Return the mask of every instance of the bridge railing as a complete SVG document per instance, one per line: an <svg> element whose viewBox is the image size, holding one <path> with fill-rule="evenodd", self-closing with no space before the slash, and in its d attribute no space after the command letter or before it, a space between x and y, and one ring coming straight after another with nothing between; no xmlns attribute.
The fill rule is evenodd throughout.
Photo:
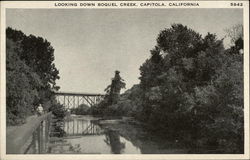
<svg viewBox="0 0 250 160"><path fill-rule="evenodd" d="M32 120L19 127L6 137L6 143L7 141L6 148L6 153L9 154L22 154L29 153L34 154L39 153L39 154L43 153L47 153L46 152L48 148L49 136L50 124L52 113L50 112L41 116L33 118Z"/></svg>

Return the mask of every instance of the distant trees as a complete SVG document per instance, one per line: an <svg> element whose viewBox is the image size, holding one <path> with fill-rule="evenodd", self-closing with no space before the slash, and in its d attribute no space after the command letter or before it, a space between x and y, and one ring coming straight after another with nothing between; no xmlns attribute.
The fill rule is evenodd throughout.
<svg viewBox="0 0 250 160"><path fill-rule="evenodd" d="M52 103L54 99L52 91L60 89L55 82L59 77L59 72L56 68L54 62L54 50L48 41L40 37L36 37L32 35L26 36L23 32L7 28L6 31L6 67L7 97L7 124L15 124L22 123L27 115L34 111L34 107L39 103Z"/></svg>
<svg viewBox="0 0 250 160"><path fill-rule="evenodd" d="M99 104L93 107L92 107L90 112L93 114L95 114L100 115L98 114L107 115L121 115L121 114L118 110L118 103L120 99L120 92L123 87L124 89L126 85L124 81L120 76L119 73L120 73L119 71L115 71L115 75L114 78L112 78L111 84L107 86L106 90L105 88L106 94L103 101Z"/></svg>
<svg viewBox="0 0 250 160"><path fill-rule="evenodd" d="M90 107L85 104L82 104L80 105L76 108L72 108L71 111L72 114L81 115L85 115L89 114L90 108Z"/></svg>

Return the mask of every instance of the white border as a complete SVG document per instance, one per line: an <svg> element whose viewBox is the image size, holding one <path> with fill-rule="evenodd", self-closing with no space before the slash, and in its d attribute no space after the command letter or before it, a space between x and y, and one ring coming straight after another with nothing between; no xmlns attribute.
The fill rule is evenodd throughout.
<svg viewBox="0 0 250 160"><path fill-rule="evenodd" d="M1 73L0 81L1 97L0 119L1 125L0 131L1 136L0 138L1 142L0 159L7 160L35 160L33 159L41 160L54 159L59 159L63 160L68 159L80 160L85 159L90 160L88 159L98 160L96 159L108 160L112 159L123 160L138 159L142 160L161 159L228 159L250 159L249 152L249 85L249 20L249 1L128 1L126 3L137 3L139 7L121 7L120 4L126 2L126 1L61 1L2 1L1 4L1 67L0 65ZM6 64L5 57L6 50L5 35L5 30L6 26L5 22L6 8L18 8L41 9L45 8L58 9L70 9L75 8L79 9L90 8L97 9L109 8L116 9L129 8L133 9L137 8L148 8L152 9L167 8L243 8L244 24L244 112L245 144L245 150L244 154L177 154L152 154L134 155L130 154L122 155L89 155L63 154L53 155L49 154L37 155L16 155L10 154L6 155L6 115L6 101L5 99L6 95L5 68ZM107 2L110 3L117 3L118 7L80 7L79 5L76 7L56 7L55 4L56 2L61 3L88 3L86 2L97 3ZM168 6L169 3L199 3L199 7L173 6ZM140 3L151 3L149 2L156 3L158 2L167 4L163 7L144 7L140 6ZM243 3L243 7L231 7L229 3Z"/></svg>

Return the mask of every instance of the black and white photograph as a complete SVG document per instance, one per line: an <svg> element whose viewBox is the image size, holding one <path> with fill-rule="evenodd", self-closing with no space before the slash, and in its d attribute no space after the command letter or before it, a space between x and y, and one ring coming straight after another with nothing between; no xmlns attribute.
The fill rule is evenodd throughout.
<svg viewBox="0 0 250 160"><path fill-rule="evenodd" d="M184 4L179 8L164 7L167 3L156 3L159 8L152 7L147 3L134 3L138 7L133 7L133 3L118 3L114 2L103 2L102 8L84 8L84 6L98 5L98 2L66 3L50 3L52 8L21 8L15 7L5 8L5 12L4 39L5 52L0 54L4 59L4 83L1 82L1 100L4 98L4 106L1 101L1 116L4 115L5 136L5 155L89 155L112 154L137 155L214 155L241 155L248 154L249 128L245 123L249 122L249 100L244 98L249 97L248 80L248 62L245 58L249 53L244 44L249 44L249 35L244 34L245 29L244 9L250 3L231 3L234 7L229 7L230 3L221 8L193 8L200 3L190 3L190 8ZM66 8L81 4L83 8ZM146 4L148 8L138 8ZM122 4L128 7L121 9ZM5 87L3 92L2 83Z"/></svg>

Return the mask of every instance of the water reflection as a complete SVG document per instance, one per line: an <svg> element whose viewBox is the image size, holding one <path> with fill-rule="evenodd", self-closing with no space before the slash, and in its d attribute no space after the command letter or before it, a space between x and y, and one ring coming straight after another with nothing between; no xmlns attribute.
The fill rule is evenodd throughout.
<svg viewBox="0 0 250 160"><path fill-rule="evenodd" d="M102 130L98 125L94 124L95 122L95 120L91 120L79 118L73 118L75 119L67 120L65 122L64 127L64 131L65 131L67 136L76 136L93 135L98 135L102 134L103 131Z"/></svg>
<svg viewBox="0 0 250 160"><path fill-rule="evenodd" d="M120 135L118 131L99 126L98 123L98 119L94 118L90 116L80 116L78 117L73 117L66 119L62 128L65 134L64 139L64 143L59 144L52 149L51 148L51 153L76 153L99 154L114 154L135 153L141 153L139 148L134 146L133 144L126 139Z"/></svg>
<svg viewBox="0 0 250 160"><path fill-rule="evenodd" d="M119 133L117 131L109 129L109 131L108 129L105 133L105 137L106 139L103 141L112 148L111 149L112 153L117 154L121 154L123 151L125 147L125 142L121 142Z"/></svg>
<svg viewBox="0 0 250 160"><path fill-rule="evenodd" d="M98 123L98 119L94 118L90 116L80 116L78 117L72 117L66 120L62 128L65 133L64 140L64 144L59 144L52 149L51 153L64 153L97 154L149 154L160 154L164 153L166 154L187 153L187 149L180 147L181 145L175 143L162 141L163 140L154 140L153 136L143 131L142 129L132 125L126 124L117 124L117 126L113 125L105 125Z"/></svg>

